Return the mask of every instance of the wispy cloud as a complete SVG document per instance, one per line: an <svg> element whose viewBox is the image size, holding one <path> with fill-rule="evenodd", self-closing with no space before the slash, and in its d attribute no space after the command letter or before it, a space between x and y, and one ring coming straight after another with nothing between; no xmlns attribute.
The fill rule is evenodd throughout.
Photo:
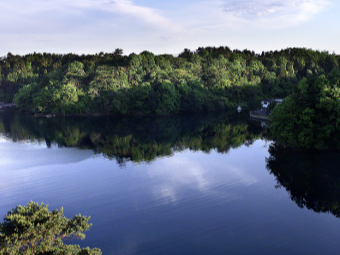
<svg viewBox="0 0 340 255"><path fill-rule="evenodd" d="M256 17L260 18L265 16L276 15L280 16L282 15L287 16L285 15L303 16L305 19L323 10L330 2L326 0L241 0L237 1L233 0L229 1L226 1L221 5L224 11L233 15L244 18L250 18L252 19Z"/></svg>
<svg viewBox="0 0 340 255"><path fill-rule="evenodd" d="M136 5L134 2L127 0L89 0L85 1L75 0L71 1L61 0L48 1L44 0L15 0L2 5L2 18L0 18L1 23L6 24L7 30L18 31L22 28L26 32L38 30L42 32L53 31L54 34L59 30L64 33L70 30L74 30L84 27L89 28L97 26L100 31L101 26L107 27L112 27L129 28L132 24L136 27L146 26L150 29L160 29L167 32L175 32L180 30L180 25L176 24L168 19L163 15L161 10ZM19 8L16 6L22 6Z"/></svg>
<svg viewBox="0 0 340 255"><path fill-rule="evenodd" d="M192 15L192 22L193 26L200 30L201 34L202 30L219 31L225 31L226 29L230 31L248 31L251 29L258 29L258 31L269 30L274 30L291 27L296 27L307 21L312 20L317 14L326 10L331 4L329 0L215 0L217 1L201 2L195 6L195 15Z"/></svg>
<svg viewBox="0 0 340 255"><path fill-rule="evenodd" d="M160 14L160 11L156 9L145 7L135 5L132 1L124 0L113 0L108 3L111 7L111 11L117 13L123 14L130 15L139 19L142 21L157 27L161 27L170 30L174 30L179 29L179 26L175 24Z"/></svg>
<svg viewBox="0 0 340 255"><path fill-rule="evenodd" d="M1 2L0 28L0 35L2 39L0 43L0 48L15 52L22 47L24 53L39 51L67 52L88 53L111 50L117 47L135 51L149 49L163 37L174 38L181 37L177 34L182 34L183 28L182 24L168 18L165 10L139 5L136 1L126 0L13 0Z"/></svg>
<svg viewBox="0 0 340 255"><path fill-rule="evenodd" d="M123 48L125 53L149 50L157 54L164 53L179 53L185 48L194 49L201 46L227 44L232 47L241 48L254 48L254 37L259 36L257 48L266 49L264 45L268 40L273 38L272 32L287 28L296 28L310 21L320 13L325 11L322 15L327 15L326 11L332 12L331 6L337 6L334 0L313 0L205 0L181 2L177 0L167 3L155 0L147 1L127 0L17 0L5 1L1 1L0 29L0 55L4 55L9 51L19 54L24 54L35 51L42 51L62 53L74 52L79 53L93 53L101 51L110 51L118 47ZM291 38L292 43L281 43L291 37L281 33L284 40L276 39L281 44L275 47L282 48L296 43L296 38ZM334 22L331 18L322 23L322 33L329 28ZM312 36L304 29L301 34L301 40L309 42L314 41L306 38ZM303 46L315 47L311 43ZM330 36L336 37L333 32ZM337 40L333 40L335 45Z"/></svg>

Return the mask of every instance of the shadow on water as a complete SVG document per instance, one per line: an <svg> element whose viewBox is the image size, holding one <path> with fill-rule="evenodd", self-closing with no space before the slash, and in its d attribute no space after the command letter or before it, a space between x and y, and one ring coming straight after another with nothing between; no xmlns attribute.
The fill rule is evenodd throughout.
<svg viewBox="0 0 340 255"><path fill-rule="evenodd" d="M269 149L270 157L266 159L268 171L275 176L279 187L284 187L290 195L291 199L301 208L305 207L319 213L322 212L328 212L340 218L340 174L339 170L340 162L340 152L301 151L298 154L297 151L281 148L272 144Z"/></svg>
<svg viewBox="0 0 340 255"><path fill-rule="evenodd" d="M227 153L231 148L235 148L244 144L249 145L262 136L263 130L260 123L250 121L247 112L240 114L233 112L217 112L206 114L195 114L153 118L119 117L75 117L53 118L35 118L18 114L0 114L0 132L12 141L19 141L46 142L47 146L72 147L83 149L90 149L111 159L116 159L119 164L129 161L137 162L146 161L151 161L160 156L170 156L176 151L181 151L186 149L203 151L207 153L214 149L221 153Z"/></svg>

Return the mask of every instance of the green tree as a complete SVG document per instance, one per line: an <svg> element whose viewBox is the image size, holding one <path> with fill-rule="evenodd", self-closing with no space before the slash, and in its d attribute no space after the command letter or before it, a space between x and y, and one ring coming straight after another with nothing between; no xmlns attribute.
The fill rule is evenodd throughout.
<svg viewBox="0 0 340 255"><path fill-rule="evenodd" d="M79 214L71 219L67 219L63 214L63 209L50 211L47 209L48 205L35 203L31 201L27 206L18 206L12 209L12 212L8 212L7 216L4 218L4 222L0 224L0 254L5 255L23 254L27 255L40 254L84 254L101 255L100 249L81 248L77 245L64 245L63 240L70 238L77 238L84 239L85 235L81 232L87 231L92 224L87 223L91 217L82 216Z"/></svg>
<svg viewBox="0 0 340 255"><path fill-rule="evenodd" d="M86 74L84 70L84 64L78 61L74 61L68 66L66 75L68 76L75 77L84 77Z"/></svg>
<svg viewBox="0 0 340 255"><path fill-rule="evenodd" d="M113 56L122 56L123 54L123 49L119 48L116 48L113 54L115 55Z"/></svg>
<svg viewBox="0 0 340 255"><path fill-rule="evenodd" d="M270 117L271 121L271 131L273 138L279 145L283 145L291 147L313 149L340 149L340 102L339 98L340 94L340 84L339 79L335 78L330 81L323 75L319 75L309 79L303 78L299 83L293 94L285 100L281 105L277 105L272 112Z"/></svg>
<svg viewBox="0 0 340 255"><path fill-rule="evenodd" d="M156 114L161 115L171 114L178 113L180 108L180 97L179 93L171 82L167 80L164 80L159 86L157 91L158 101L158 106L156 109Z"/></svg>

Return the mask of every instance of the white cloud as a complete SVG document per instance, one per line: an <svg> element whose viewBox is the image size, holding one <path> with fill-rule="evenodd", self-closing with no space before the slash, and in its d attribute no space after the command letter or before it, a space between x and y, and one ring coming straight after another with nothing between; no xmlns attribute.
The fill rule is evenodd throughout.
<svg viewBox="0 0 340 255"><path fill-rule="evenodd" d="M199 3L192 7L193 12L191 13L190 20L184 22L185 25L191 24L190 31L197 31L197 34L204 33L208 34L210 30L214 34L216 39L218 34L223 34L227 32L235 31L239 34L243 32L248 34L255 29L259 31L283 29L283 28L296 27L307 21L311 20L317 14L325 10L331 3L327 0L217 0L215 1L203 2Z"/></svg>
<svg viewBox="0 0 340 255"><path fill-rule="evenodd" d="M129 0L33 0L13 0L1 3L0 28L0 35L2 39L0 47L3 51L0 55L4 55L9 51L15 54L25 54L35 51L39 52L43 51L61 53L73 52L78 53L93 53L101 51L111 51L118 47L123 48L125 53L138 50L152 50L165 37L173 39L180 38L179 34L183 34L183 28L181 24L171 20L165 16L166 11L154 8L141 6Z"/></svg>
<svg viewBox="0 0 340 255"><path fill-rule="evenodd" d="M329 2L325 0L262 0L244 0L238 1L232 0L234 1L228 1L222 4L224 11L238 16L247 17L253 17L255 16L260 17L272 14L279 13L283 14L286 13L297 13L314 14L320 12Z"/></svg>
<svg viewBox="0 0 340 255"><path fill-rule="evenodd" d="M5 55L9 51L15 54L25 54L35 51L40 52L73 53L95 53L101 51L111 52L117 47L123 48L125 54L147 50L151 51L157 54L166 53L179 53L185 48L196 49L201 46L212 46L227 45L233 48L250 48L258 51L283 48L289 46L298 46L309 47L327 49L325 42L317 44L314 37L315 33L324 33L335 22L325 20L322 24L319 22L321 29L313 31L313 35L302 26L309 21L313 27L313 19L316 15L325 10L331 13L330 0L210 0L204 0L193 2L157 2L158 8L154 8L155 3L148 1L142 5L136 0L19 0L3 1L1 3L0 28L0 35L2 39L0 43L0 55ZM284 28L292 28L301 29L300 41L296 40L296 35L280 33L282 39L272 33ZM332 51L339 46L335 43L327 50ZM331 44L331 40L327 40L326 44ZM274 46L273 39L278 40ZM336 37L333 33L328 36Z"/></svg>
<svg viewBox="0 0 340 255"><path fill-rule="evenodd" d="M168 30L175 31L180 29L180 26L176 25L161 15L160 15L158 10L150 8L138 6L133 3L133 2L126 0L114 0L110 2L112 5L111 10L116 13L118 13L130 15L139 19L145 22L154 26L163 28Z"/></svg>
<svg viewBox="0 0 340 255"><path fill-rule="evenodd" d="M315 14L321 12L330 2L326 0L242 0L240 1L231 0L221 3L224 12L228 13L241 18L254 20L255 19L267 18L269 17L274 20L278 20L282 18L289 18L294 20L292 21L297 21L306 20L310 18Z"/></svg>
<svg viewBox="0 0 340 255"><path fill-rule="evenodd" d="M136 26L147 25L156 28L160 28L169 31L176 31L181 27L173 23L162 15L160 10L139 6L128 0L113 0L109 1L101 0L94 0L82 1L78 0L68 1L64 0L46 1L41 0L29 1L15 1L2 5L3 16L0 20L5 21L4 14L7 19L12 21L5 24L10 27L23 28L23 27L34 30L49 27L50 30L54 28L61 28L61 25L67 24L69 29L73 27L82 27L92 25L96 26L103 25L108 26L118 24L121 28L126 28L125 24L133 22ZM35 26L27 28L27 24ZM104 25L99 23L105 21ZM23 23L23 21L28 23Z"/></svg>

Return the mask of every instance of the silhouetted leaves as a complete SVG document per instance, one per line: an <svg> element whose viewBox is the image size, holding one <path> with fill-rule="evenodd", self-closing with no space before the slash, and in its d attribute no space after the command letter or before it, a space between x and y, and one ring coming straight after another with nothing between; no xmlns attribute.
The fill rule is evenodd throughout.
<svg viewBox="0 0 340 255"><path fill-rule="evenodd" d="M333 214L337 217L340 217L340 174L339 170L340 160L340 154L337 152L311 151L300 151L284 148L277 145L274 145L269 147L270 157L266 159L268 171L275 176L279 187L285 188L289 193L291 198L299 207L311 209L316 212L329 212Z"/></svg>

